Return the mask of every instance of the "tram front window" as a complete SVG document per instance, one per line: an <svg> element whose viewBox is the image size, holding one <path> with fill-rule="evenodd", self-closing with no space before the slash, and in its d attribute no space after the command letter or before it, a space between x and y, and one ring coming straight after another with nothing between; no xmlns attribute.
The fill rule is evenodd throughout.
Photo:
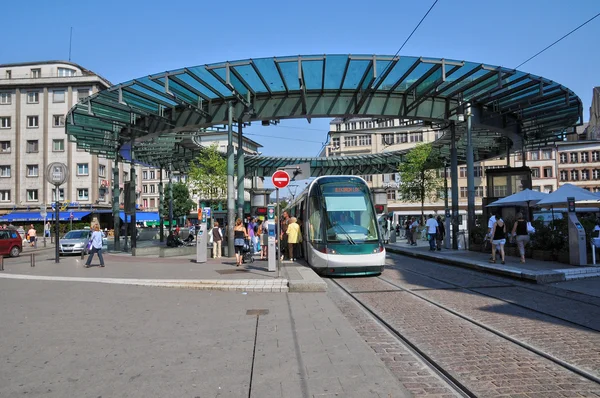
<svg viewBox="0 0 600 398"><path fill-rule="evenodd" d="M357 186L341 186L337 184L325 184L322 188L323 196L325 204L327 217L327 242L346 243L353 244L367 242L377 242L378 240L376 221L373 211L367 187Z"/></svg>

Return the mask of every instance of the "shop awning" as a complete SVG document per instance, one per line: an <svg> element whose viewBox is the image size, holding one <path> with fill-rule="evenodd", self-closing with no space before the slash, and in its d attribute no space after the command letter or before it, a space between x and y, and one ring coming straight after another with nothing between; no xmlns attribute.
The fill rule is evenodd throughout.
<svg viewBox="0 0 600 398"><path fill-rule="evenodd" d="M0 217L0 222L43 222L44 220L39 211L35 212L14 212L4 215ZM90 211L64 211L59 213L59 221L67 221L71 220L71 214L73 221L79 221L91 213ZM54 212L48 211L46 218L49 221L54 220Z"/></svg>
<svg viewBox="0 0 600 398"><path fill-rule="evenodd" d="M158 212L136 212L136 222L158 222L159 220L159 216ZM125 215L123 211L120 211L120 218L125 221ZM128 215L128 220L131 220L131 215Z"/></svg>

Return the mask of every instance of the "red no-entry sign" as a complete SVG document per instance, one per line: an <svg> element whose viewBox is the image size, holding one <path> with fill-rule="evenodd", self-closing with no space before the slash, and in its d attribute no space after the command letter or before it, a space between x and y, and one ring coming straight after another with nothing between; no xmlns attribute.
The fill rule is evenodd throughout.
<svg viewBox="0 0 600 398"><path fill-rule="evenodd" d="M278 170L273 174L272 179L273 184L278 188L284 188L288 185L290 181L290 177L287 172L282 170Z"/></svg>

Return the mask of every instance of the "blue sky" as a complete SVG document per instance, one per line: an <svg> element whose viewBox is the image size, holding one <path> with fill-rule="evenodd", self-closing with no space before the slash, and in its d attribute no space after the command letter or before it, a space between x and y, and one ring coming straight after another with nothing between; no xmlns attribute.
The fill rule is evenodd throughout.
<svg viewBox="0 0 600 398"><path fill-rule="evenodd" d="M273 56L334 53L394 54L434 1L377 0L361 1L305 0L298 2L268 0L240 1L118 1L86 2L32 0L24 2L8 2L2 6L4 35L0 50L0 63L61 59L68 60L70 27L73 27L72 60L116 83L147 75L182 67L222 61ZM600 11L599 0L507 0L500 2L473 0L440 0L400 54L466 60L513 68L543 48ZM594 49L600 35L600 17L519 69L554 80L572 89L584 101L584 120L588 118L593 86L600 85L600 51ZM263 127L254 125L247 130L250 137L264 145L263 154L287 156L316 156L326 139L330 120L320 119L308 124L306 120L284 121L278 126Z"/></svg>

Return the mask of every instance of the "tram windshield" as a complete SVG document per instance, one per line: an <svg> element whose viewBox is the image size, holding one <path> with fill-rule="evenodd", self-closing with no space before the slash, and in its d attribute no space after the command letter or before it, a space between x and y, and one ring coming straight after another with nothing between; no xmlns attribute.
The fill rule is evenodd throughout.
<svg viewBox="0 0 600 398"><path fill-rule="evenodd" d="M351 183L341 183L334 182L321 185L322 194L327 216L326 232L328 242L345 243L353 244L378 241L378 231L369 193L368 187Z"/></svg>

